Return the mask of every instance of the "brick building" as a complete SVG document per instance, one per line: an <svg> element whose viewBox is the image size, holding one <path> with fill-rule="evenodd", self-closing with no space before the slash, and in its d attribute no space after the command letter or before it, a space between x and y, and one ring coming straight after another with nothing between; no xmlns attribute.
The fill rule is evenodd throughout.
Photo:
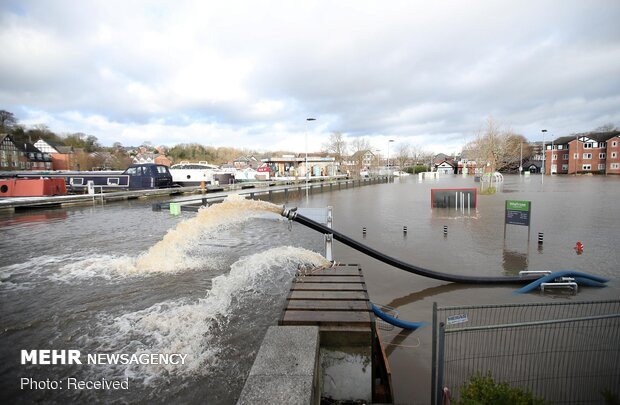
<svg viewBox="0 0 620 405"><path fill-rule="evenodd" d="M587 173L614 174L620 174L620 131L580 134L557 138L550 144L545 145L545 174L564 174Z"/></svg>

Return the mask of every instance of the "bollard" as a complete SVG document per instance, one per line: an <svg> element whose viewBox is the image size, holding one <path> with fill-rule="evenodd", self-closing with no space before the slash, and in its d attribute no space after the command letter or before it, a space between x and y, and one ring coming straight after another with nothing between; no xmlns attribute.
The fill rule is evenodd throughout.
<svg viewBox="0 0 620 405"><path fill-rule="evenodd" d="M448 232L448 227L449 226L445 225L443 227L443 232L444 236L447 236Z"/></svg>
<svg viewBox="0 0 620 405"><path fill-rule="evenodd" d="M538 234L538 244L541 245L543 244L543 241L544 233L540 232Z"/></svg>
<svg viewBox="0 0 620 405"><path fill-rule="evenodd" d="M407 234L407 226L403 226L403 233L406 234Z"/></svg>

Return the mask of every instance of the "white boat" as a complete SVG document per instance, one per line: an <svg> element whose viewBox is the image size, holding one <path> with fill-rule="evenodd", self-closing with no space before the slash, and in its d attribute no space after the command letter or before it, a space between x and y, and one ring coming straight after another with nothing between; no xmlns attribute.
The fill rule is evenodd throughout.
<svg viewBox="0 0 620 405"><path fill-rule="evenodd" d="M173 183L183 186L199 186L204 181L206 185L214 184L215 180L214 175L219 171L219 167L216 165L209 164L203 161L196 163L192 163L185 161L178 164L172 165L169 170L172 176Z"/></svg>
<svg viewBox="0 0 620 405"><path fill-rule="evenodd" d="M409 176L410 174L404 171L398 170L400 171L394 171L392 176L399 177Z"/></svg>

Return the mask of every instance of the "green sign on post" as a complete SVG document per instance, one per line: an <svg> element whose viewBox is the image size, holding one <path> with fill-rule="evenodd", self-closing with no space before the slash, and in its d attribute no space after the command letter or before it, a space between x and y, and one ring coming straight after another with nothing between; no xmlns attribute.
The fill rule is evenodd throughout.
<svg viewBox="0 0 620 405"><path fill-rule="evenodd" d="M528 211L530 210L530 201L506 200L506 208L507 210Z"/></svg>
<svg viewBox="0 0 620 405"><path fill-rule="evenodd" d="M528 241L529 239L530 224L531 212L531 201L510 200L506 200L505 211L504 238L506 234L506 224L528 226Z"/></svg>

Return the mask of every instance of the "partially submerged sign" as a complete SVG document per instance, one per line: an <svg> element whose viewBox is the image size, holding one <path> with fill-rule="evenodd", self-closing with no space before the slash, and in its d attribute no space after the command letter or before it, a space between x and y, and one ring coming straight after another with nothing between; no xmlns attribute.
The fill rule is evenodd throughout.
<svg viewBox="0 0 620 405"><path fill-rule="evenodd" d="M506 200L505 217L505 223L512 225L519 225L528 226L530 225L531 209L531 201Z"/></svg>
<svg viewBox="0 0 620 405"><path fill-rule="evenodd" d="M477 208L477 188L446 188L442 189L434 188L431 191L431 208L447 208L464 209Z"/></svg>
<svg viewBox="0 0 620 405"><path fill-rule="evenodd" d="M513 200L506 200L505 209L504 238L506 237L506 225L513 225L528 226L528 242L530 238L531 205L531 201Z"/></svg>

